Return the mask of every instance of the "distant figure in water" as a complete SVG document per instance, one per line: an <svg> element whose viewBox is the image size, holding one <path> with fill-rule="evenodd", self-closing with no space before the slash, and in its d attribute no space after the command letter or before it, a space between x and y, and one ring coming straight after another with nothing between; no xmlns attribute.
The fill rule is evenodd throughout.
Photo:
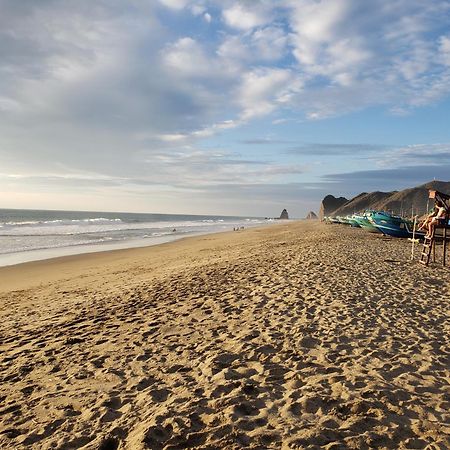
<svg viewBox="0 0 450 450"><path fill-rule="evenodd" d="M177 231L175 227L172 231L172 232L176 232Z"/></svg>

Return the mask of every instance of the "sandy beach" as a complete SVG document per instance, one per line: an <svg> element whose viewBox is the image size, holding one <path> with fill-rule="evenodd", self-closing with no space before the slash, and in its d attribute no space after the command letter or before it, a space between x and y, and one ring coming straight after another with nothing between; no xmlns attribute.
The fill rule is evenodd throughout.
<svg viewBox="0 0 450 450"><path fill-rule="evenodd" d="M450 269L437 265L426 267L410 260L410 243L338 225L326 225L313 220L197 237L152 247L74 256L0 268L1 377L0 392L0 449L8 449L222 449L446 449L450 448L450 382L449 313Z"/></svg>

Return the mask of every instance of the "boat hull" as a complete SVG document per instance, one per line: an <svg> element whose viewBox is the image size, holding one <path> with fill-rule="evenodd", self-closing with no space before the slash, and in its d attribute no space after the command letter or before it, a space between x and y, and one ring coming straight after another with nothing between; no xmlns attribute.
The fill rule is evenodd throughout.
<svg viewBox="0 0 450 450"><path fill-rule="evenodd" d="M358 216L358 217L354 219L357 221L360 227L366 231L374 233L381 233L381 232L376 226L372 224L367 216Z"/></svg>
<svg viewBox="0 0 450 450"><path fill-rule="evenodd" d="M411 223L399 217L393 216L386 213L375 213L369 218L370 222L380 230L383 234L388 235L393 237L404 238L413 238L413 227ZM414 231L414 237L420 239L424 237L426 233L419 231Z"/></svg>

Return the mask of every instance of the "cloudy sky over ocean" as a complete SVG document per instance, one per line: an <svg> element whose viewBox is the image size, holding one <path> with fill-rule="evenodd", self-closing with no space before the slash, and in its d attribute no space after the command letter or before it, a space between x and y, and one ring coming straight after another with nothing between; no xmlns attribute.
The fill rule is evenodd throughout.
<svg viewBox="0 0 450 450"><path fill-rule="evenodd" d="M326 194L353 196L363 191L404 189L435 179L450 181L450 2L446 0L221 0L0 0L0 207L277 216L283 207L298 218L315 209Z"/></svg>

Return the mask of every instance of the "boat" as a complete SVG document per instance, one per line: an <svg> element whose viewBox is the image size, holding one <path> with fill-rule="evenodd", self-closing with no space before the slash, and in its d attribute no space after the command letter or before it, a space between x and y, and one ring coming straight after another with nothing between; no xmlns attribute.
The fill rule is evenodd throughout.
<svg viewBox="0 0 450 450"><path fill-rule="evenodd" d="M398 216L395 216L387 212L381 211L375 211L369 217L369 221L383 233L383 234L395 237L406 238L413 238L413 224L411 221ZM424 238L425 232L416 230L414 233L414 237L418 239Z"/></svg>
<svg viewBox="0 0 450 450"><path fill-rule="evenodd" d="M354 217L354 218L358 223L361 228L369 232L376 233L381 233L381 232L375 225L371 223L369 219L370 217L375 211L366 211L362 214L352 216Z"/></svg>
<svg viewBox="0 0 450 450"><path fill-rule="evenodd" d="M349 220L348 221L348 216L337 216L336 218L340 224L349 225L351 224Z"/></svg>
<svg viewBox="0 0 450 450"><path fill-rule="evenodd" d="M360 226L360 225L357 219L357 215L355 214L354 214L350 216L346 216L346 220L348 221L351 226L352 227L359 228Z"/></svg>

